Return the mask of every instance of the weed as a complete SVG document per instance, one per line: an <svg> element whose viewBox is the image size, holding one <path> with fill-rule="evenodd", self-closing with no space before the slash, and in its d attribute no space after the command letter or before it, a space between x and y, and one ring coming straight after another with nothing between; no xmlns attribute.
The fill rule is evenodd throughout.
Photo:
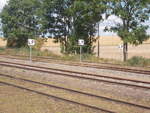
<svg viewBox="0 0 150 113"><path fill-rule="evenodd" d="M143 57L135 56L131 58L132 59L127 60L126 64L130 66L144 66L142 67L150 65L150 59L147 59Z"/></svg>

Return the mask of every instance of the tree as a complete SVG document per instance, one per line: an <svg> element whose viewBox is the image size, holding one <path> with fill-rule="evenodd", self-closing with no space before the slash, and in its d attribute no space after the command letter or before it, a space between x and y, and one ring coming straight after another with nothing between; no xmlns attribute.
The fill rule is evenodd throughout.
<svg viewBox="0 0 150 113"><path fill-rule="evenodd" d="M45 34L49 36L49 37L53 37L57 40L55 41L60 41L64 47L66 53L71 53L75 51L76 50L79 54L79 49L77 46L78 39L84 39L85 41L86 46L83 49L85 50L82 52L87 52L91 53L92 51L92 44L95 39L94 40L94 35L96 31L96 23L100 21L102 19L101 15L104 11L106 7L102 0L56 0L43 0L43 11L42 18L43 34Z"/></svg>
<svg viewBox="0 0 150 113"><path fill-rule="evenodd" d="M124 61L128 60L127 59L128 49L128 43L135 45L142 44L142 42L148 39L148 34L147 36L146 31L148 27L147 25L144 25L144 21L145 23L149 18L149 5L147 0L115 0L112 2L110 2L109 6L111 9L111 14L113 14L120 18L122 21L122 23L118 23L115 27L111 27L111 30L115 32L119 35L123 42L123 49Z"/></svg>
<svg viewBox="0 0 150 113"><path fill-rule="evenodd" d="M8 4L5 6L0 15L0 17L2 21L2 28L4 36L7 40L7 46L10 47L19 47L26 46L27 40L29 38L33 38L37 35L38 31L38 18L36 14L38 8L38 4L37 0L9 0Z"/></svg>
<svg viewBox="0 0 150 113"><path fill-rule="evenodd" d="M72 30L72 37L70 39L70 46L69 46L71 50L74 50L77 45L78 39L84 39L85 43L85 46L83 48L83 52L88 53L92 53L93 51L93 43L96 39L95 40L94 36L96 32L96 25L102 18L101 14L105 12L106 7L104 3L104 1L100 0L77 0L79 1L74 1L74 2L69 10L70 15L72 18L73 29ZM77 52L79 52L79 48L77 48Z"/></svg>
<svg viewBox="0 0 150 113"><path fill-rule="evenodd" d="M42 5L42 9L43 9L41 14L42 22L41 21L42 27L42 31L43 35L45 35L51 38L52 38L52 37L56 39L56 42L60 42L62 44L62 48L63 48L62 52L66 52L67 50L67 45L68 47L67 41L71 33L70 30L71 32L71 18L68 14L67 9L72 5L74 0L43 0Z"/></svg>

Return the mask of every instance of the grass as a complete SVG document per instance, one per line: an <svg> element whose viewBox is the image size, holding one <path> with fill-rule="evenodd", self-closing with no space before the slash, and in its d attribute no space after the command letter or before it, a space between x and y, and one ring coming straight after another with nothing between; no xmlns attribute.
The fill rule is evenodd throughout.
<svg viewBox="0 0 150 113"><path fill-rule="evenodd" d="M32 49L32 55L35 56L40 56L49 57L57 59L65 60L70 61L79 61L80 59L80 55L57 55L47 50L41 51L34 49ZM3 54L18 55L30 56L29 55L29 48L0 48L0 53ZM101 59L96 57L93 55L87 54L83 54L82 56L82 60L85 61L95 62L99 62L103 61L104 62L109 62L113 60L104 59ZM113 61L115 61L114 59Z"/></svg>
<svg viewBox="0 0 150 113"><path fill-rule="evenodd" d="M126 65L133 66L138 66L143 67L150 66L150 59L147 59L143 57L135 56L131 58L132 59L127 60Z"/></svg>
<svg viewBox="0 0 150 113"><path fill-rule="evenodd" d="M127 66L138 66L143 67L150 66L150 59L147 59L143 57L136 57L138 56L133 57L125 62L120 61L112 59L99 58L93 55L89 54L82 54L82 61L85 61L95 63L109 63L122 65ZM57 55L47 50L42 51L34 49L32 49L32 56L39 56L52 58L57 60L57 59L65 61L71 61L80 62L80 55L65 55L67 54L61 55ZM27 48L0 48L0 53L3 54L14 55L29 56L29 52L30 53L28 46Z"/></svg>
<svg viewBox="0 0 150 113"><path fill-rule="evenodd" d="M5 86L1 86L0 89L1 94L0 98L2 105L1 103L0 109L1 109L0 113L93 113L93 111L91 109L90 111L86 108L82 107L79 107L75 105L67 103L65 103L61 101L50 98L32 93L22 90L17 89L17 88L10 87L3 85Z"/></svg>

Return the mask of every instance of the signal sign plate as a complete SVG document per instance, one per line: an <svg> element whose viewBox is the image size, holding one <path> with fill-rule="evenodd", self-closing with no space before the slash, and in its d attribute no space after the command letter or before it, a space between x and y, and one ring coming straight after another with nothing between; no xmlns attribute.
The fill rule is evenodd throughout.
<svg viewBox="0 0 150 113"><path fill-rule="evenodd" d="M35 40L33 39L28 39L28 46L34 46L35 44Z"/></svg>
<svg viewBox="0 0 150 113"><path fill-rule="evenodd" d="M84 44L84 40L83 39L79 39L78 41L78 45L83 46Z"/></svg>

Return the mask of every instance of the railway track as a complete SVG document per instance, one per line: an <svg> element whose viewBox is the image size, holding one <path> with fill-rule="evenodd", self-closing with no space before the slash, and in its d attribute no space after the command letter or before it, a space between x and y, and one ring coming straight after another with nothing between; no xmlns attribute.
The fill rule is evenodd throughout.
<svg viewBox="0 0 150 113"><path fill-rule="evenodd" d="M25 64L17 63L10 62L0 61L0 65L3 66L11 67L16 68L24 69L29 70L40 72L51 74L55 74L55 76L63 76L75 78L88 80L93 81L101 82L106 83L112 84L125 86L135 88L141 88L147 90L149 90L150 88L150 82L146 81L142 81L138 80L129 79L118 77L107 76L94 74L84 73L72 71L65 70L59 69L50 68L38 66L34 66Z"/></svg>
<svg viewBox="0 0 150 113"><path fill-rule="evenodd" d="M102 63L98 64L94 64L86 62L79 63L71 62L63 62L60 60L53 60L55 59L44 57L35 57L34 56L33 61L39 61L43 62L54 61L52 62L56 61L58 64L58 61L60 62L59 63L67 65L77 66L86 67L90 67L100 69L105 69L117 71L127 72L141 74L150 75L150 67L147 67L146 71L145 69L143 69L128 68L126 66L126 68L118 65L117 67L117 65L113 65L108 63L106 67L106 65L103 64L105 63L100 64ZM17 56L22 57L26 59L27 56L15 55L13 56ZM7 58L15 58L12 56L4 56Z"/></svg>
<svg viewBox="0 0 150 113"><path fill-rule="evenodd" d="M150 70L145 70L133 69L120 67L106 66L100 65L102 66L96 65L91 65L91 66L88 64L81 64L86 67L91 67L99 69L107 69L112 70L116 71L114 70L119 71L127 72L140 74L150 75Z"/></svg>
<svg viewBox="0 0 150 113"><path fill-rule="evenodd" d="M132 106L138 108L144 109L146 110L150 110L150 107L142 105L140 105L133 103L127 102L120 100L113 99L105 97L100 96L93 94L79 91L75 90L62 87L48 84L35 81L22 78L18 77L16 77L9 75L0 74L1 77L5 77L17 80L18 81L22 81L34 84L38 84L44 86L55 88L61 90L68 91L74 93L80 94L86 96L95 97L93 98L101 99L107 101L118 103L122 105L123 104L124 104L131 107ZM39 94L50 97L65 101L66 102L67 102L83 106L94 109L103 111L105 112L114 113L117 111L113 110L115 111L108 110L98 107L94 105L91 105L78 102L70 100L56 96L41 92L42 91L37 91L33 89L20 86L21 85L17 85L13 83L13 84L11 83L0 81L0 83L11 86L21 89L25 90Z"/></svg>
<svg viewBox="0 0 150 113"><path fill-rule="evenodd" d="M89 108L96 110L101 111L108 113L117 113L109 110L106 110L99 107L96 107L91 105L85 104L78 102L67 99L66 99L52 95L38 91L28 88L23 87L18 85L12 84L5 82L0 81L1 84L7 85L12 87L19 88L19 89L28 91L34 93L44 96L51 98L57 99L63 101L63 102L67 102L73 104L78 105Z"/></svg>

